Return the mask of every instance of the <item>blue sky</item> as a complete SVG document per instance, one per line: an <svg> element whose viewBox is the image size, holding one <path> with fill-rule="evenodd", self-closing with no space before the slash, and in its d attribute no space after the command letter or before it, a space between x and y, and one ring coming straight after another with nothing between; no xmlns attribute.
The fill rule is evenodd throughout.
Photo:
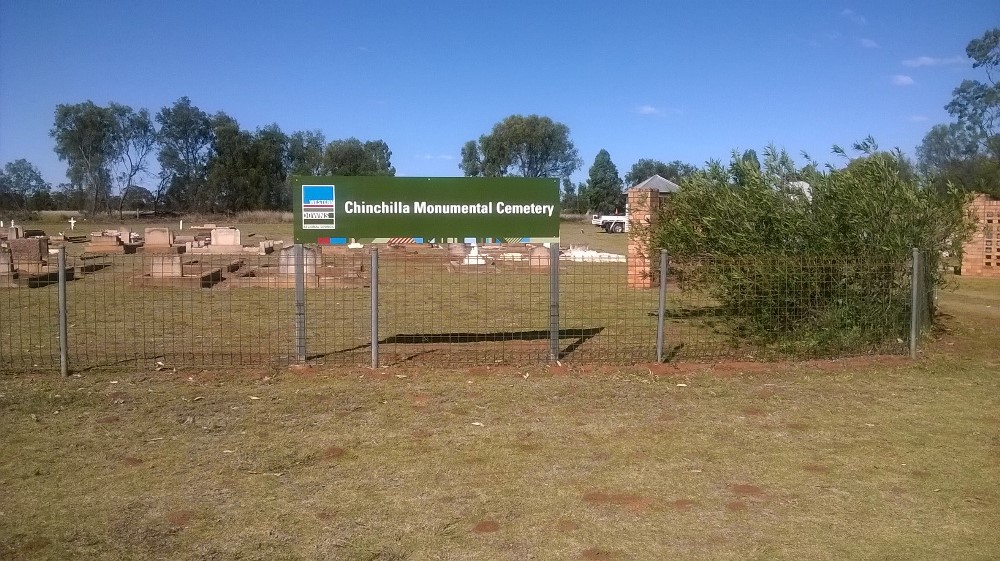
<svg viewBox="0 0 1000 561"><path fill-rule="evenodd" d="M583 180L599 149L607 149L622 175L641 157L701 164L711 158L727 159L731 149L760 149L771 142L797 156L803 150L822 162L837 162L829 149L873 135L883 148L898 147L910 155L932 125L951 120L943 108L962 78L985 78L964 56L965 44L1000 23L1000 4L996 0L845 2L795 1L725 2L546 2L530 1L394 2L212 2L75 2L0 0L0 163L27 157L53 185L65 181L65 166L55 155L49 132L56 104L92 100L100 105L113 101L156 112L185 94L205 112L225 111L249 130L275 122L286 132L319 128L328 138L385 139L399 176L456 176L462 143L480 136L509 114L541 114L568 125L585 166L573 178Z"/></svg>

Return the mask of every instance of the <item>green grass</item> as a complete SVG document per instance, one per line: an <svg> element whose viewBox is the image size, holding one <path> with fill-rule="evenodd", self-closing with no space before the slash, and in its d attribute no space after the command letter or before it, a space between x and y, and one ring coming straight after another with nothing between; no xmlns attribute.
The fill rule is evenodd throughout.
<svg viewBox="0 0 1000 561"><path fill-rule="evenodd" d="M1000 504L1000 377L1000 354L995 349L1000 293L995 283L960 278L958 291L941 294L946 328L924 349L921 360L876 357L829 362L577 368L373 369L238 369L90 372L65 380L49 374L17 374L0 377L0 487L0 558L9 559L821 559L993 559L1000 546L995 526Z"/></svg>

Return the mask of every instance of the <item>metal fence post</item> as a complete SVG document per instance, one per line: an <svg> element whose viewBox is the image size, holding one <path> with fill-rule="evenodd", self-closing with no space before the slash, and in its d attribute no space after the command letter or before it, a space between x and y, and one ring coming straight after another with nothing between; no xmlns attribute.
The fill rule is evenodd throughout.
<svg viewBox="0 0 1000 561"><path fill-rule="evenodd" d="M378 248L372 247L371 252L371 324L371 362L372 368L378 368L379 364L379 335L378 316L379 306L378 297L379 271Z"/></svg>
<svg viewBox="0 0 1000 561"><path fill-rule="evenodd" d="M559 242L550 243L550 276L549 319L550 342L549 355L549 361L557 361L560 357L559 306Z"/></svg>
<svg viewBox="0 0 1000 561"><path fill-rule="evenodd" d="M57 260L58 272L58 312L59 334L60 366L61 375L65 377L69 375L68 354L68 323L66 286L67 282L66 265L66 249L65 246L58 248L58 256Z"/></svg>
<svg viewBox="0 0 1000 561"><path fill-rule="evenodd" d="M666 298L666 292L668 265L668 255L666 250L661 250L660 256L658 322L657 323L656 349L657 363L662 363L664 356L664 341Z"/></svg>
<svg viewBox="0 0 1000 561"><path fill-rule="evenodd" d="M919 295L919 280L922 276L919 249L915 247L912 250L911 283L911 306L910 329L910 355L911 359L917 359L917 340L919 333L919 311L918 307Z"/></svg>
<svg viewBox="0 0 1000 561"><path fill-rule="evenodd" d="M302 244L294 244L294 250L295 272L295 328L296 362L306 362L306 339L305 294L305 277L304 248Z"/></svg>

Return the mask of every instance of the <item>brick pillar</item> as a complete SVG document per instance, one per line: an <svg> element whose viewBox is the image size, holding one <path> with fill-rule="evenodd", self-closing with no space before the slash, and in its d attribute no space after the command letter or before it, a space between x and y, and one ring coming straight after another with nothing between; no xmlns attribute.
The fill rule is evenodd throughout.
<svg viewBox="0 0 1000 561"><path fill-rule="evenodd" d="M650 238L657 217L660 201L659 191L655 189L633 189L628 191L629 234L627 257L627 286L631 288L651 288L658 285L658 281L652 273L651 267L658 267L658 259L652 259L649 249Z"/></svg>
<svg viewBox="0 0 1000 561"><path fill-rule="evenodd" d="M976 221L976 229L971 239L963 246L962 276L987 277L1000 277L1000 216L1000 200L992 200L985 195L978 195L971 204L969 209Z"/></svg>

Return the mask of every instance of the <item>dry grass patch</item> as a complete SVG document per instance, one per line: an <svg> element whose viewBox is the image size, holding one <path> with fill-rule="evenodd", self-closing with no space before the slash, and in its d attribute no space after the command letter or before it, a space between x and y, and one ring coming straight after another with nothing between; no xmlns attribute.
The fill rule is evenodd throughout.
<svg viewBox="0 0 1000 561"><path fill-rule="evenodd" d="M987 367L950 368L952 357L939 355L918 363L887 366L855 362L837 370L777 364L772 371L718 374L712 367L660 376L640 367L598 372L494 369L487 372L402 370L285 371L92 374L64 381L47 376L12 376L0 382L3 450L17 450L0 460L5 499L0 524L0 550L11 559L175 559L569 559L922 558L988 559L1000 544L991 528L1000 502L997 399L1000 383Z"/></svg>

